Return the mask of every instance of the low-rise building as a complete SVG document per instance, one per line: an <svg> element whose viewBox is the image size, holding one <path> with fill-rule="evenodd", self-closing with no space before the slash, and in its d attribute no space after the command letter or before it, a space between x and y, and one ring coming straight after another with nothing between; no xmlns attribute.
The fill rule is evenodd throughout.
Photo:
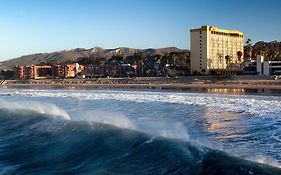
<svg viewBox="0 0 281 175"><path fill-rule="evenodd" d="M258 75L281 75L281 61L268 61L268 59L266 59L262 56L258 55L256 59L256 71Z"/></svg>
<svg viewBox="0 0 281 175"><path fill-rule="evenodd" d="M52 66L45 65L43 66L32 66L33 68L33 78L36 79L43 79L52 77Z"/></svg>
<svg viewBox="0 0 281 175"><path fill-rule="evenodd" d="M90 65L86 65L84 68L86 76L87 77L91 77L89 78L96 77L101 77L105 76L106 70L106 66L104 65L100 65L88 64Z"/></svg>
<svg viewBox="0 0 281 175"><path fill-rule="evenodd" d="M16 67L17 71L17 75L16 77L20 79L41 79L48 78L52 76L52 67L50 66L36 66L32 65L34 66L18 66Z"/></svg>
<svg viewBox="0 0 281 175"><path fill-rule="evenodd" d="M55 65L53 66L52 67L52 74L53 78L65 78L65 66L63 65Z"/></svg>
<svg viewBox="0 0 281 175"><path fill-rule="evenodd" d="M122 72L122 66L118 65L96 65L90 64L85 66L85 73L87 77L100 77L113 76L111 77L121 76Z"/></svg>
<svg viewBox="0 0 281 175"><path fill-rule="evenodd" d="M16 67L17 71L17 76L15 76L19 79L33 79L34 77L34 71L33 66L18 66Z"/></svg>
<svg viewBox="0 0 281 175"><path fill-rule="evenodd" d="M78 76L78 74L82 73L84 70L84 65L80 65L77 63L73 64L61 65L55 65L51 66L47 65L37 66L38 65L28 66L18 66L16 67L17 71L17 78L20 79L35 79L54 78L73 78Z"/></svg>
<svg viewBox="0 0 281 175"><path fill-rule="evenodd" d="M75 64L69 64L65 65L65 78L73 78L77 76L78 74L83 72L84 70L84 65L80 65L77 63L73 63Z"/></svg>

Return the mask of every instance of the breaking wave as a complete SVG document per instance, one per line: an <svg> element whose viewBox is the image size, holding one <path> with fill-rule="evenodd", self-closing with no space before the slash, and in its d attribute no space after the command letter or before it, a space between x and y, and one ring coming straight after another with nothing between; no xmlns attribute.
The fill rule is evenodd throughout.
<svg viewBox="0 0 281 175"><path fill-rule="evenodd" d="M191 143L186 140L168 138L142 132L136 131L134 125L129 123L124 119L118 127L104 123L117 123L113 121L105 122L107 118L98 122L88 121L84 121L82 116L78 121L68 120L67 115L63 115L59 112L40 112L41 110L32 110L19 107L12 109L7 106L0 108L0 174L192 174L206 174L210 175L221 174L260 174L264 175L277 174L281 174L281 170L277 168L237 158L220 151L207 148ZM96 115L104 115L97 112Z"/></svg>
<svg viewBox="0 0 281 175"><path fill-rule="evenodd" d="M0 98L0 109L16 110L20 111L21 110L27 110L37 112L43 114L49 114L50 116L63 118L64 119L70 119L69 115L63 110L56 106L52 104L48 103L39 103L31 101L19 102L13 101L9 101L1 100Z"/></svg>

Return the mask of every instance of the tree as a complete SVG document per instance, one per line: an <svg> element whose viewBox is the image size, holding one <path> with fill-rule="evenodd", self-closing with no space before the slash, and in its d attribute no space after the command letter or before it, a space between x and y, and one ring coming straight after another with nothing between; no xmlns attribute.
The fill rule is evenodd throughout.
<svg viewBox="0 0 281 175"><path fill-rule="evenodd" d="M123 64L123 56L116 56L114 55L106 62L110 65L119 65Z"/></svg>
<svg viewBox="0 0 281 175"><path fill-rule="evenodd" d="M249 37L246 42L247 45L251 44L251 39Z"/></svg>
<svg viewBox="0 0 281 175"><path fill-rule="evenodd" d="M190 69L190 54L187 52L181 52L177 53L176 65L175 66L176 70L184 71L186 76L188 73L189 75Z"/></svg>
<svg viewBox="0 0 281 175"><path fill-rule="evenodd" d="M275 60L276 58L279 54L279 52L275 50L272 50L269 52L269 56L270 60Z"/></svg>
<svg viewBox="0 0 281 175"><path fill-rule="evenodd" d="M93 63L93 58L91 57L78 57L75 62L80 63L78 64L88 65Z"/></svg>
<svg viewBox="0 0 281 175"><path fill-rule="evenodd" d="M93 64L98 65L104 65L106 62L106 58L102 57L97 57L93 59Z"/></svg>
<svg viewBox="0 0 281 175"><path fill-rule="evenodd" d="M206 72L206 70L204 69L202 69L202 73L205 74Z"/></svg>
<svg viewBox="0 0 281 175"><path fill-rule="evenodd" d="M247 60L251 60L252 58L252 54L253 48L251 43L251 39L247 39L246 44L245 51L245 55L247 59Z"/></svg>
<svg viewBox="0 0 281 175"><path fill-rule="evenodd" d="M138 71L140 76L143 76L144 72L144 62L146 58L145 53L143 52L138 52L134 54L134 57L137 62L138 67L139 69Z"/></svg>
<svg viewBox="0 0 281 175"><path fill-rule="evenodd" d="M11 79L15 79L16 74L15 71L9 70L2 70L0 73L0 78L6 80Z"/></svg>
<svg viewBox="0 0 281 175"><path fill-rule="evenodd" d="M219 63L219 70L220 68L220 64L222 63L223 55L222 53L218 53Z"/></svg>
<svg viewBox="0 0 281 175"><path fill-rule="evenodd" d="M236 55L237 54L238 61L241 62L241 60L243 53L241 51L237 51Z"/></svg>
<svg viewBox="0 0 281 175"><path fill-rule="evenodd" d="M226 54L225 59L227 66L229 65L230 61L230 57L231 56L227 55Z"/></svg>
<svg viewBox="0 0 281 175"><path fill-rule="evenodd" d="M263 50L259 50L257 54L258 55L265 56L265 52Z"/></svg>

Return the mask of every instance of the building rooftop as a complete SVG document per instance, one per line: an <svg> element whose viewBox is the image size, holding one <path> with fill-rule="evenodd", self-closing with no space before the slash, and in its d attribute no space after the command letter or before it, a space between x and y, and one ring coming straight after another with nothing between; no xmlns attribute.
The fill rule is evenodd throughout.
<svg viewBox="0 0 281 175"><path fill-rule="evenodd" d="M205 26L201 26L201 28L193 29L189 30L192 32L201 31L210 31L221 32L231 34L235 34L244 35L244 33L240 31L236 30L221 29L217 27L213 26L209 26L207 25Z"/></svg>

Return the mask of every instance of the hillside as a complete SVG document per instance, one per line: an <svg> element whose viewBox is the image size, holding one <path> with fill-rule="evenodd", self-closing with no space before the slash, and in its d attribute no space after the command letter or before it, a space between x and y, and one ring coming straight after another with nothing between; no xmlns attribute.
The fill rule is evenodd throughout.
<svg viewBox="0 0 281 175"><path fill-rule="evenodd" d="M18 65L29 65L48 64L52 63L53 64L58 64L75 61L78 58L87 58L92 57L109 59L113 56L123 56L124 58L128 56L135 55L133 54L140 52L144 52L146 56L147 55L161 55L161 56L167 53L174 52L180 52L185 51L174 47L155 49L143 49L145 50L131 48L127 48L123 47L112 49L105 49L98 47L94 47L96 48L86 49L79 48L68 50L66 50L49 53L40 53L22 56L18 58L15 58L10 60L4 61L0 63L0 69L11 69Z"/></svg>
<svg viewBox="0 0 281 175"><path fill-rule="evenodd" d="M255 55L261 54L265 56L265 58L269 59L270 60L281 60L281 42L276 41L268 42L260 41L256 43L252 46L252 57L254 58L257 56Z"/></svg>

